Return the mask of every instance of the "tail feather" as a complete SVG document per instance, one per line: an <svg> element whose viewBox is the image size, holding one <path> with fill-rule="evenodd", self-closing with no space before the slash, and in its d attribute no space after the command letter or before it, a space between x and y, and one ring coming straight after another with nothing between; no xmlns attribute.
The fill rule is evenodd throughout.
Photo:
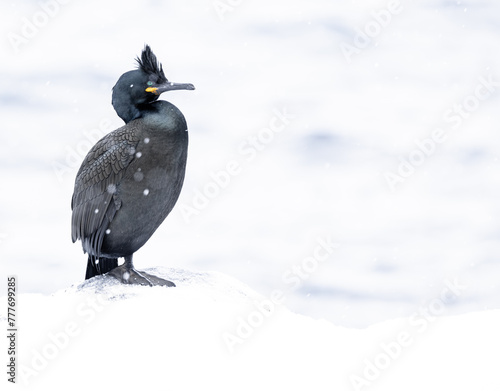
<svg viewBox="0 0 500 391"><path fill-rule="evenodd" d="M118 266L118 258L107 258L101 257L97 259L93 256L89 255L88 260L85 279L89 279L95 276L104 274L110 271Z"/></svg>

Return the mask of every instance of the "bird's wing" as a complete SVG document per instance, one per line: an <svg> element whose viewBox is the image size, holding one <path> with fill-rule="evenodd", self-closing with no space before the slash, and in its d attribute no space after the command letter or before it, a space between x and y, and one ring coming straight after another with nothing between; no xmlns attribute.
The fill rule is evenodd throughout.
<svg viewBox="0 0 500 391"><path fill-rule="evenodd" d="M116 212L120 209L121 203L117 189L127 167L134 158L139 139L133 128L126 126L118 129L106 136L94 145L84 160L76 178L72 202L72 237L73 243L80 238L85 251L92 255L99 256L101 245L105 231L112 220Z"/></svg>

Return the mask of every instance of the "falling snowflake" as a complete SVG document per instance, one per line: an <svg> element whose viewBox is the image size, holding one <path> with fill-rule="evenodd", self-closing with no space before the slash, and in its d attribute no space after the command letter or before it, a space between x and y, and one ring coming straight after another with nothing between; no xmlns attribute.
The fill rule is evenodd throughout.
<svg viewBox="0 0 500 391"><path fill-rule="evenodd" d="M142 172L138 171L139 172L134 173L134 180L138 182L142 181L143 177L144 179L144 174Z"/></svg>
<svg viewBox="0 0 500 391"><path fill-rule="evenodd" d="M106 234L110 234L111 230L109 229L108 228L105 232Z"/></svg>
<svg viewBox="0 0 500 391"><path fill-rule="evenodd" d="M145 144L148 144L150 140L149 138L145 138L144 141Z"/></svg>
<svg viewBox="0 0 500 391"><path fill-rule="evenodd" d="M146 188L143 192L143 193L146 197L149 193L149 190L147 189Z"/></svg>
<svg viewBox="0 0 500 391"><path fill-rule="evenodd" d="M99 209L95 209L94 213L96 214L99 213Z"/></svg>
<svg viewBox="0 0 500 391"><path fill-rule="evenodd" d="M111 184L107 186L107 192L110 194L114 194L116 191L116 186L115 184Z"/></svg>
<svg viewBox="0 0 500 391"><path fill-rule="evenodd" d="M139 158L143 155L142 154L141 152L137 152L136 155L137 158Z"/></svg>

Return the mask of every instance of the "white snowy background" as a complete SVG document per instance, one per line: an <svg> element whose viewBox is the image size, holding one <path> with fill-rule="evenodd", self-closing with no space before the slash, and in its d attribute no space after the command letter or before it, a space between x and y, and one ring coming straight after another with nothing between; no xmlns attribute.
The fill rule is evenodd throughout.
<svg viewBox="0 0 500 391"><path fill-rule="evenodd" d="M138 269L157 267L221 273L237 279L268 298L276 289L287 293L284 305L295 313L330 322L337 327L361 328L394 318L410 318L437 299L448 284L458 283L464 288L442 301L438 315L457 315L500 308L500 224L499 102L500 98L499 3L494 1L228 1L111 1L43 0L18 2L6 1L0 5L2 83L0 87L1 133L0 252L2 268L1 291L6 293L6 275L17 274L21 293L50 294L82 282L87 261L80 244L70 242L71 197L75 175L87 151L104 134L122 125L111 105L111 89L119 76L135 66L134 58L147 42L159 58L170 81L194 83L196 90L171 92L162 96L180 108L188 122L190 140L187 177L176 209L134 258ZM312 261L319 241L336 242L336 248L322 261ZM267 131L272 124L284 127L278 132ZM275 113L288 113L285 122Z"/></svg>

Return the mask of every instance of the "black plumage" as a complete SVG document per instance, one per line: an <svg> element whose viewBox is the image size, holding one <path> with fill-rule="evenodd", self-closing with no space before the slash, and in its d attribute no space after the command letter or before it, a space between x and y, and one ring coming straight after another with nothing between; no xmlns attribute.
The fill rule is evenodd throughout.
<svg viewBox="0 0 500 391"><path fill-rule="evenodd" d="M182 187L186 165L188 141L187 125L183 115L173 104L157 99L162 92L178 89L194 90L194 85L168 82L162 68L149 46L145 46L138 64L138 69L127 72L121 76L113 88L112 103L117 113L125 122L124 126L110 133L97 142L85 158L77 174L72 201L72 241L81 240L84 252L88 254L86 279L109 272L124 283L136 283L150 285L173 285L173 283L134 269L132 260L134 252L144 245L174 207ZM119 257L125 258L125 263L118 267Z"/></svg>

